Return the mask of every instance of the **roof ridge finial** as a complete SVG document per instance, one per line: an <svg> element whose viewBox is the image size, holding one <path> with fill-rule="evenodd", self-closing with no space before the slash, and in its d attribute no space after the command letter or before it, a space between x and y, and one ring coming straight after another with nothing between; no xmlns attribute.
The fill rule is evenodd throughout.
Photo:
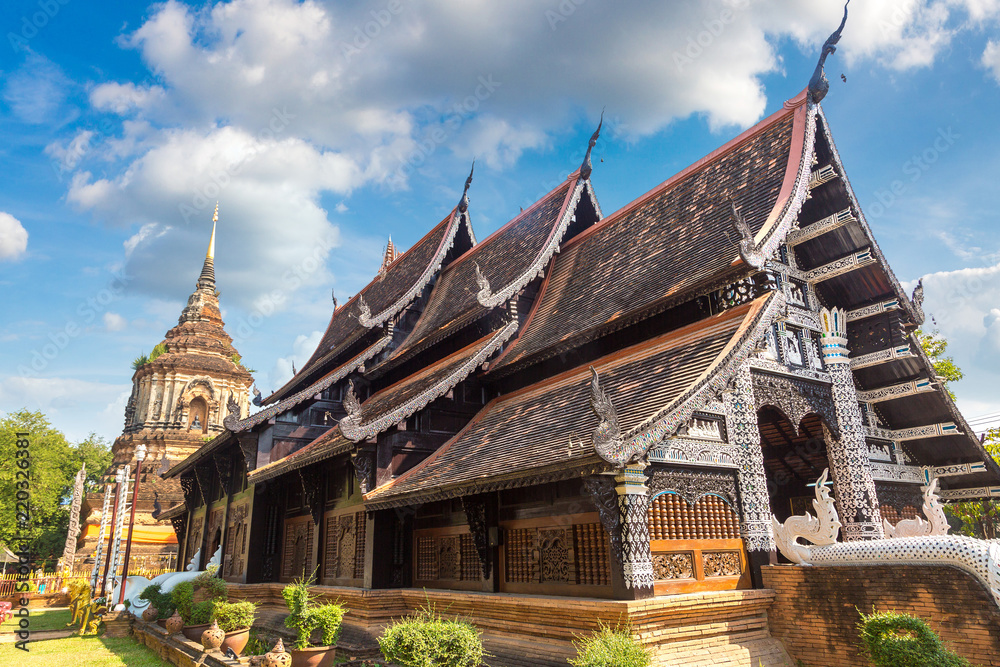
<svg viewBox="0 0 1000 667"><path fill-rule="evenodd" d="M579 172L579 178L585 180L590 178L593 169L591 159L592 150L596 145L603 123L604 108L602 108L599 124L597 128L590 138L584 159Z"/></svg>
<svg viewBox="0 0 1000 667"><path fill-rule="evenodd" d="M819 61L808 85L808 93L811 100L814 104L818 104L826 95L829 89L829 83L825 74L824 65L827 57L836 51L836 45L840 40L847 21L849 0L844 4L844 12L842 20L837 30L833 32L823 45Z"/></svg>
<svg viewBox="0 0 1000 667"><path fill-rule="evenodd" d="M471 185L474 171L475 159L473 159L469 175L466 180L462 197L459 203L458 208L461 213L467 212L469 204L468 191Z"/></svg>
<svg viewBox="0 0 1000 667"><path fill-rule="evenodd" d="M385 273L390 265L397 259L399 255L392 241L390 233L384 252L382 263L379 270L379 277L384 276Z"/></svg>

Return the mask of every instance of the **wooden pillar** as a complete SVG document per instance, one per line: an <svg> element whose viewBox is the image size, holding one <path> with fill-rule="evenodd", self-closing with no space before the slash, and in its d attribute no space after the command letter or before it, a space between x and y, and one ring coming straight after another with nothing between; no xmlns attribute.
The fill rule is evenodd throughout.
<svg viewBox="0 0 1000 667"><path fill-rule="evenodd" d="M884 539L880 509L856 389L848 355L846 331L846 313L836 308L829 310L824 308L820 312L822 329L822 354L832 381L832 391L840 436L839 440L828 439L827 448L833 478L836 502L844 541Z"/></svg>
<svg viewBox="0 0 1000 667"><path fill-rule="evenodd" d="M396 522L394 510L386 510L368 511L365 524L366 534L364 580L363 587L370 589L392 588L392 560L391 555L393 550L394 526Z"/></svg>

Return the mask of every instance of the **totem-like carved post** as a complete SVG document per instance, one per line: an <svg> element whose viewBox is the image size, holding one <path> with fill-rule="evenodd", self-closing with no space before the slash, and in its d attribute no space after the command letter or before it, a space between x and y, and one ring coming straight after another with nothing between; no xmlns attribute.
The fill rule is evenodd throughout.
<svg viewBox="0 0 1000 667"><path fill-rule="evenodd" d="M615 489L618 499L620 522L622 554L622 574L626 588L630 590L634 599L652 597L654 580L647 515L649 507L649 498L645 471L646 464L642 462L626 465L623 471L615 476Z"/></svg>
<svg viewBox="0 0 1000 667"><path fill-rule="evenodd" d="M832 380L832 391L841 439L829 443L828 449L840 519L843 524L842 533L845 541L883 539L883 527L863 425L863 420L856 391L847 348L846 313L838 308L820 310L822 330L822 356Z"/></svg>
<svg viewBox="0 0 1000 667"><path fill-rule="evenodd" d="M725 412L730 443L738 446L738 481L741 510L741 535L750 560L752 580L755 586L761 586L760 567L770 562L770 554L776 550L771 521L772 515L765 471L750 368L746 365L737 372L724 396Z"/></svg>

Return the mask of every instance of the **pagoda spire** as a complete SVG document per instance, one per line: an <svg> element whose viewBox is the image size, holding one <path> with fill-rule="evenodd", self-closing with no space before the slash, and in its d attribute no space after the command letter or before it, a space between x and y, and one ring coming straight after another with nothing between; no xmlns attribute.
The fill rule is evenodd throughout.
<svg viewBox="0 0 1000 667"><path fill-rule="evenodd" d="M214 261L216 230L218 219L218 201L213 216L213 227L204 263L197 285L197 290L205 290L210 289L214 292L216 287L214 269Z"/></svg>

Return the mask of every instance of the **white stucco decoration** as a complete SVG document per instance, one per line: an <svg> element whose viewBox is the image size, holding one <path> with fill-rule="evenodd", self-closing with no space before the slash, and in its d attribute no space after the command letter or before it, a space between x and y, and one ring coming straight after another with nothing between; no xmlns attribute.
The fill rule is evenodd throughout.
<svg viewBox="0 0 1000 667"><path fill-rule="evenodd" d="M200 548L194 555L186 567L184 572L171 572L158 575L151 580L144 577L135 575L127 577L125 591L125 598L130 604L130 611L134 614L138 615L149 605L149 601L138 598L148 585L160 584L162 593L169 593L179 584L185 581L191 581L204 572L194 570L201 554ZM210 560L207 567L221 565L222 548L221 544ZM114 589L110 600L117 600L118 596L120 577L116 577Z"/></svg>
<svg viewBox="0 0 1000 667"><path fill-rule="evenodd" d="M995 603L1000 607L1000 540L982 540L970 537L936 534L839 543L825 542L841 526L833 502L821 484L817 482L815 506L818 518L808 515L791 517L782 524L772 517L777 547L785 557L801 565L825 566L892 565L950 565L966 571L988 588ZM825 543L802 544L797 541L798 536L810 540L813 535L819 536ZM937 512L932 508L929 518ZM825 472L820 481L825 481Z"/></svg>
<svg viewBox="0 0 1000 667"><path fill-rule="evenodd" d="M893 527L887 520L883 519L883 526L886 537L892 538L937 535L948 535L949 526L937 493L938 478L934 478L924 491L922 510L929 521L925 521L919 517L901 520Z"/></svg>
<svg viewBox="0 0 1000 667"><path fill-rule="evenodd" d="M809 547L798 542L798 538L802 537L817 545L827 545L836 543L841 524L826 484L829 470L825 469L816 484L815 499L811 502L817 514L816 518L810 514L791 516L783 524L772 516L772 523L775 541L781 553L794 562L805 565Z"/></svg>

